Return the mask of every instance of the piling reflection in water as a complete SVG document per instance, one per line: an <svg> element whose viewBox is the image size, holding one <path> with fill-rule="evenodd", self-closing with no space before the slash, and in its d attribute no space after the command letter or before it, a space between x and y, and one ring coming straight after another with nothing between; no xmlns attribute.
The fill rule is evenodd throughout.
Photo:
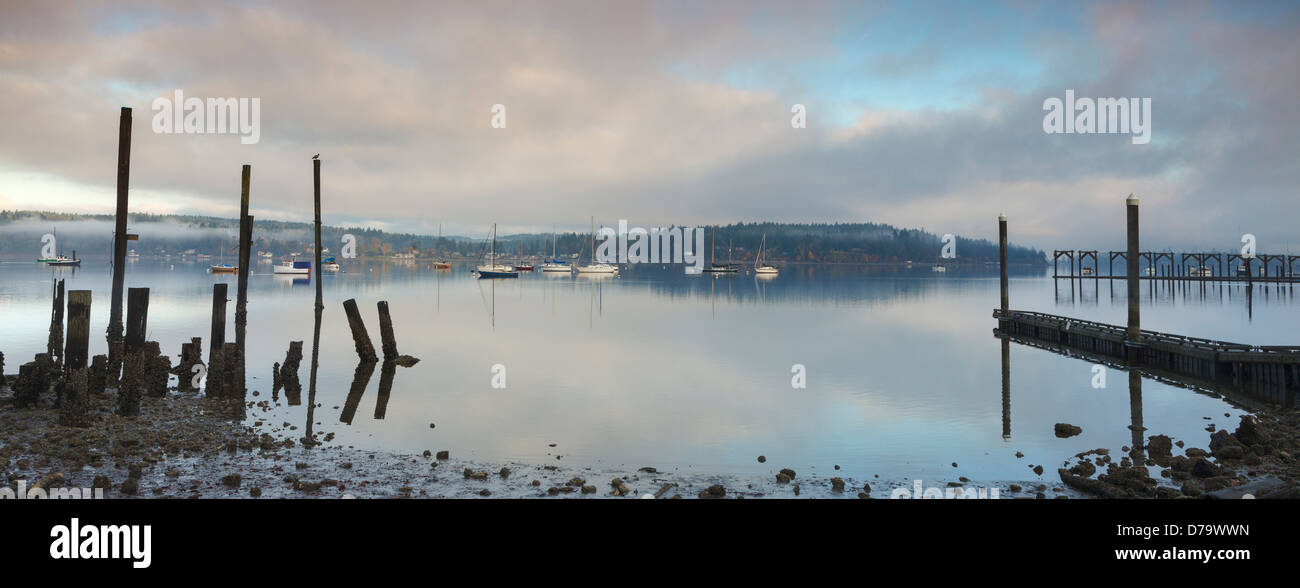
<svg viewBox="0 0 1300 588"><path fill-rule="evenodd" d="M308 398L304 442L305 446L310 447L314 445L313 427L314 423L314 412L316 404L317 375L318 377L321 327L323 308L319 303L315 308L314 315L313 343L309 377Z"/></svg>
<svg viewBox="0 0 1300 588"><path fill-rule="evenodd" d="M1134 465L1140 465L1145 463L1144 452L1144 431L1142 407L1142 381L1140 371L1131 368L1128 373L1128 382L1130 401L1130 423L1129 427L1132 435L1130 449L1130 457Z"/></svg>
<svg viewBox="0 0 1300 588"><path fill-rule="evenodd" d="M359 362L354 373L354 377L339 420L346 424L352 424L355 413L375 368L376 362Z"/></svg>

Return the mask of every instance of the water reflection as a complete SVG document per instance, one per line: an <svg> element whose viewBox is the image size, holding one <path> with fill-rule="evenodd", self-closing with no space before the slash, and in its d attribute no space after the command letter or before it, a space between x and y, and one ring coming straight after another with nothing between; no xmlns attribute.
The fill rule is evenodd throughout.
<svg viewBox="0 0 1300 588"><path fill-rule="evenodd" d="M989 337L989 311L998 301L997 273L866 268L859 266L787 266L778 277L687 275L679 266L629 267L617 279L537 274L506 282L474 280L462 265L447 273L360 259L340 273L316 276L330 304L353 297L363 306L388 299L404 350L426 359L398 380L389 365L358 365L344 314L315 312L312 291L263 273L249 276L248 372L259 375L285 355L286 340L312 340L309 388L299 406L275 406L256 420L306 423L307 438L328 433L345 446L419 452L431 445L476 459L552 463L561 451L567 465L628 465L764 473L772 463L824 472L839 464L845 476L912 475L932 480L952 473L955 460L970 479L1025 479L1025 462L1012 455L1020 450L1040 464L1066 460L1079 449L1053 436L1051 424L1067 420L1086 429L1081 443L1107 444L1132 437L1133 400L1118 384L1108 391L1089 388L1087 362ZM1293 343L1299 312L1276 287L1255 297L1240 286L1154 285L1142 289L1144 326L1156 330L1265 345ZM150 338L169 346L208 332L213 283L228 280L193 267L158 265L142 259L128 275L128 287L151 286ZM0 287L0 345L15 360L44 350L49 319L49 271L6 263ZM1139 398L1147 409L1145 426L1171 436L1203 435L1203 417L1237 410L1215 396L1193 394L1149 370ZM1115 303L1088 284L1071 299L1047 277L1013 273L1012 298L1015 306L1119 325L1125 318L1124 284L1114 285ZM70 289L106 289L109 275L90 266L67 278ZM497 362L509 367L509 388L492 389L488 369ZM808 367L808 388L791 388L790 368L797 363ZM105 341L92 337L92 354L104 352ZM92 329L104 329L103 314L94 312ZM988 394L1000 387L1000 403Z"/></svg>

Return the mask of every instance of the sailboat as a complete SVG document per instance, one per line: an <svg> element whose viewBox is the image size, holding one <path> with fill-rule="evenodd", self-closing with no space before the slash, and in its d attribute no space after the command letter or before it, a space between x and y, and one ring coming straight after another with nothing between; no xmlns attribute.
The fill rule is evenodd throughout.
<svg viewBox="0 0 1300 588"><path fill-rule="evenodd" d="M208 270L212 273L237 273L239 268L236 266L224 263L225 245L224 241L223 241L220 252L221 263L217 265L210 265Z"/></svg>
<svg viewBox="0 0 1300 588"><path fill-rule="evenodd" d="M761 239L759 251L755 261L754 270L755 274L760 275L774 275L778 273L778 268L764 263L763 257L765 246L765 233Z"/></svg>
<svg viewBox="0 0 1300 588"><path fill-rule="evenodd" d="M541 272L549 272L553 273L557 272L572 273L572 267L565 261L558 259L556 252L556 230L553 225L553 245L552 258L541 265Z"/></svg>
<svg viewBox="0 0 1300 588"><path fill-rule="evenodd" d="M533 264L524 263L523 246L523 242L520 240L518 262L513 266L515 271L526 272L533 272L535 268Z"/></svg>
<svg viewBox="0 0 1300 588"><path fill-rule="evenodd" d="M340 271L341 267L336 258L332 256L322 259L321 266L322 271L331 272L336 272Z"/></svg>
<svg viewBox="0 0 1300 588"><path fill-rule="evenodd" d="M496 225L494 222L490 236L491 244L491 250L488 256L485 264L477 267L479 278L515 278L519 277L519 272L514 270L513 266L501 264L497 262L497 255L495 250L496 232Z"/></svg>
<svg viewBox="0 0 1300 588"><path fill-rule="evenodd" d="M433 262L433 269L438 270L447 270L451 269L451 264L443 258ZM442 243L442 227L440 223L439 228L439 234L438 243L440 247ZM441 253L440 249L439 253Z"/></svg>
<svg viewBox="0 0 1300 588"><path fill-rule="evenodd" d="M715 273L737 273L738 269L732 263L720 264L716 263L716 225L713 229L711 252L710 267L703 269L702 272ZM730 252L729 257L730 260Z"/></svg>
<svg viewBox="0 0 1300 588"><path fill-rule="evenodd" d="M581 274L615 274L619 272L617 266L602 262L597 262L594 253L595 230L594 227L594 215L592 218L591 248L592 261L591 264L584 266L579 266L576 271Z"/></svg>

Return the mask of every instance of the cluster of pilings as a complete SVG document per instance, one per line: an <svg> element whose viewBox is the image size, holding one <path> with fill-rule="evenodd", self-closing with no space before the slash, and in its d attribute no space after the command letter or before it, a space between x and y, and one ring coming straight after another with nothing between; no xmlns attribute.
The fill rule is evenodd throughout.
<svg viewBox="0 0 1300 588"><path fill-rule="evenodd" d="M56 280L53 285L51 321L46 351L20 367L18 377L8 382L3 374L3 356L0 356L0 383L12 387L15 406L21 408L39 407L44 392L54 390L53 406L59 410L59 422L64 425L84 427L90 423L89 399L111 388L117 391L115 413L127 417L139 415L141 396L162 397L169 391L169 374L178 374L181 391L194 389L195 366L202 365L199 337L183 345L180 362L175 370L156 341L146 341L149 299L149 288L132 288L126 291L124 274L127 242L138 237L127 233L132 110L124 107L120 111L117 180L117 203L113 245L111 302L107 333L108 355L97 355L88 363L88 354L92 296L89 290L65 291L64 280ZM251 217L247 217L248 166L244 166L244 237L251 233ZM242 392L242 346L236 360L228 363L238 368ZM241 272L241 312L246 285L246 272ZM123 320L123 297L126 293L126 321ZM242 339L242 321L236 321ZM246 245L242 266L246 267Z"/></svg>
<svg viewBox="0 0 1300 588"><path fill-rule="evenodd" d="M160 397L167 394L170 374L178 377L176 389L184 393L202 390L205 395L245 408L245 346L247 315L247 285L254 218L249 214L250 165L242 166L241 185L239 263L235 313L235 342L226 342L227 283L214 284L208 356L205 361L199 336L182 345L175 367L156 341L146 341L149 299L149 288L125 288L124 272L128 242L139 237L127 232L132 110L124 107L120 112L117 178L117 203L113 242L111 303L106 337L108 352L87 362L91 299L90 290L65 291L62 279L54 283L50 332L46 351L20 367L18 377L6 382L3 373L4 357L0 354L0 385L10 385L14 392L14 404L21 408L39 406L42 394L54 388L60 423L70 426L87 426L91 420L88 399L114 388L117 392L115 414L130 417L140 415L142 397ZM380 401L375 417L382 418L396 366L413 366L419 359L398 353L387 301L378 302L383 356ZM364 387L379 358L352 299L344 303L360 362L353 388ZM291 341L284 363L274 365L274 391L284 388L292 404L300 403L299 364L303 358L302 341ZM320 160L313 157L315 213L315 266L319 272L321 256ZM316 322L312 355L311 392L314 398L321 315L324 307L320 279L316 284Z"/></svg>
<svg viewBox="0 0 1300 588"><path fill-rule="evenodd" d="M1122 260L1126 265L1137 265L1139 269L1139 279L1145 280L1230 282L1255 281L1266 283L1295 283L1300 281L1296 268L1300 255L1258 253L1254 254L1203 252L1142 251L1132 255L1127 251L1108 251L1108 270L1104 275L1100 270L1098 250L1053 250L1053 279L1105 279L1114 280L1127 279L1127 274L1115 275L1115 260ZM1068 261L1069 274L1060 274L1062 259ZM1128 259L1136 260L1133 264L1129 264ZM1257 259L1260 265L1253 265Z"/></svg>

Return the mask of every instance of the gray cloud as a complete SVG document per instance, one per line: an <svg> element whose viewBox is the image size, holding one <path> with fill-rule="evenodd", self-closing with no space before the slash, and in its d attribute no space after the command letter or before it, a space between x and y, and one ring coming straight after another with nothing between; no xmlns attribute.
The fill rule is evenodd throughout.
<svg viewBox="0 0 1300 588"><path fill-rule="evenodd" d="M1046 248L1118 246L1123 196L1138 191L1149 211L1145 242L1173 247L1230 248L1243 232L1254 232L1265 249L1281 249L1298 220L1295 200L1300 50L1294 9L1267 20L1222 18L1220 5L1191 5L1174 13L1138 4L1105 4L1091 10L1082 35L1027 35L1024 44L1044 69L1031 88L1012 85L1002 76L970 80L980 94L959 110L899 109L863 104L858 124L844 129L830 126L824 89L801 80L800 69L838 56L830 37L846 28L841 5L790 6L743 3L426 3L365 5L293 2L267 5L86 4L72 10L57 3L6 4L0 24L0 101L10 130L0 137L0 171L71 183L65 207L99 213L111 208L118 105L135 106L132 185L140 205L192 213L230 214L237 204L240 164L253 164L253 212L258 218L305 219L310 213L310 154L323 153L327 223L366 223L419 232L477 230L498 221L506 231L582 225L588 216L643 224L745 220L881 221L990 238L998 212L1012 214L1013 239ZM155 135L149 129L149 102L176 88L196 97L243 96L262 99L262 143L244 147L232 136ZM1148 96L1154 104L1154 135L1150 145L1132 145L1125 136L1044 135L1042 100L1068 88L1083 96ZM876 83L908 83L898 74L944 62L950 52L925 47L874 61ZM26 191L41 181L0 183L0 207L32 208L49 198ZM810 128L790 129L790 104L808 104ZM508 129L491 130L489 108L497 102L508 106ZM749 83L735 83L736 70L758 70Z"/></svg>

